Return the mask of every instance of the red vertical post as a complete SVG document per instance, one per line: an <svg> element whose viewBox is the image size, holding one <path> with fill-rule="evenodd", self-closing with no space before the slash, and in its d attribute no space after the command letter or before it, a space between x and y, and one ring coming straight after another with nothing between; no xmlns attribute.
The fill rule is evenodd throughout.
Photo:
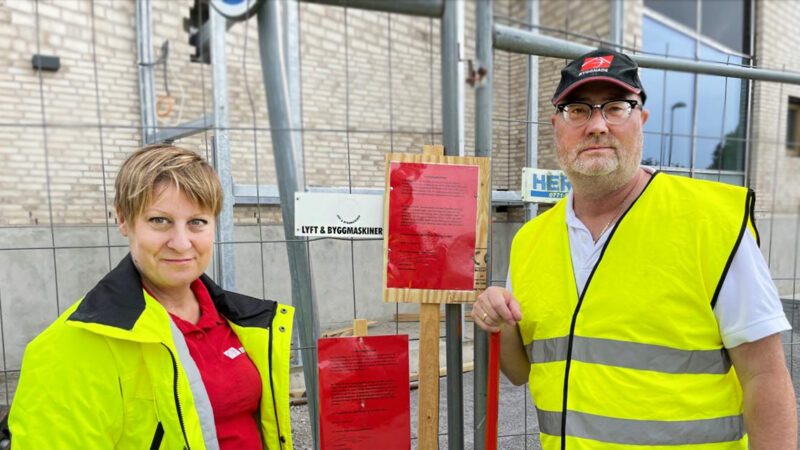
<svg viewBox="0 0 800 450"><path fill-rule="evenodd" d="M489 341L489 350L487 390L485 448L487 450L497 450L498 428L499 392L499 372L500 350L500 333L491 333Z"/></svg>

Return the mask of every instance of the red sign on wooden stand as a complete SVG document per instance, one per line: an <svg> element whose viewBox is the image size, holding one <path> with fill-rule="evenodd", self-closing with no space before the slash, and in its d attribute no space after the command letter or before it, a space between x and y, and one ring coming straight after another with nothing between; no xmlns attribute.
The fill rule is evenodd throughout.
<svg viewBox="0 0 800 450"><path fill-rule="evenodd" d="M479 176L479 166L397 162L391 162L389 170L389 202L395 213L389 215L388 234L388 265L387 288L399 288L453 290L474 290L474 266Z"/></svg>
<svg viewBox="0 0 800 450"><path fill-rule="evenodd" d="M386 175L384 211L384 253L383 298L384 302L408 302L426 304L474 303L479 292L486 288L488 233L490 189L490 163L489 158L444 156L442 146L425 146L422 154L388 153L386 157Z"/></svg>
<svg viewBox="0 0 800 450"><path fill-rule="evenodd" d="M324 450L410 450L410 407L408 351L408 335L389 335L387 336L324 338L318 339L318 355L321 445Z"/></svg>

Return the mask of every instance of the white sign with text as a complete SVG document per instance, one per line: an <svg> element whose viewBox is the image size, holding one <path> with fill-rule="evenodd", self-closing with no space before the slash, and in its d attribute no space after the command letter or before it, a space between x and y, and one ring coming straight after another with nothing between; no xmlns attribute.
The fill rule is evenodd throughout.
<svg viewBox="0 0 800 450"><path fill-rule="evenodd" d="M356 238L377 238L382 237L383 225L383 195L338 193L298 192L295 196L295 236L310 236Z"/></svg>

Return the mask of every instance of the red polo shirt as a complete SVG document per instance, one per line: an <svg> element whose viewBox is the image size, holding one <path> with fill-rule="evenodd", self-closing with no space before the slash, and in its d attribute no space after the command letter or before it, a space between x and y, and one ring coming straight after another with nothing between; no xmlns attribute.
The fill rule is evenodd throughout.
<svg viewBox="0 0 800 450"><path fill-rule="evenodd" d="M193 324L171 314L171 318L183 334L189 351L197 366L206 389L214 414L217 436L221 450L233 450L262 449L259 427L254 417L258 410L261 394L261 378L255 366L245 352L240 341L225 320L219 316L207 290L199 279L192 283L191 288L199 304L201 315L197 324Z"/></svg>

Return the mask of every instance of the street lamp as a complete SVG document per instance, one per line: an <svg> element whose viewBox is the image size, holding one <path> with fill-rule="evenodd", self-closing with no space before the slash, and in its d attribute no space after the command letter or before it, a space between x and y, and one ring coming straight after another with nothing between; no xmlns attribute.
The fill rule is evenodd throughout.
<svg viewBox="0 0 800 450"><path fill-rule="evenodd" d="M675 110L679 108L683 108L687 106L687 104L681 101L680 101L673 104L670 109L670 141L668 155L668 162L667 166L671 168L671 161L673 144L674 136L673 132L674 128L674 114Z"/></svg>

